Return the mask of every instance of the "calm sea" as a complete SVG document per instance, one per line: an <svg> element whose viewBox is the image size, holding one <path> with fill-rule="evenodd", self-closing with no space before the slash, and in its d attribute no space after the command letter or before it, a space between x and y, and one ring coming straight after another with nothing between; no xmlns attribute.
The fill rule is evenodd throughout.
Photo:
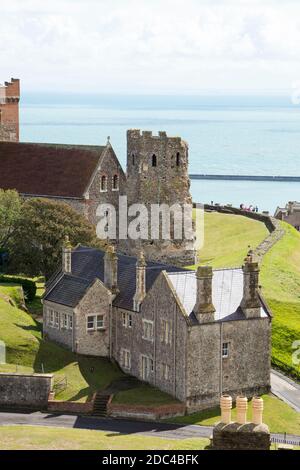
<svg viewBox="0 0 300 470"><path fill-rule="evenodd" d="M141 96L24 94L21 105L21 139L25 141L104 145L109 134L113 146L124 168L126 159L126 129L131 128L139 128L153 131L164 130L170 135L179 135L188 141L190 149L190 173L272 175L300 175L300 106L292 105L290 97L216 96ZM272 182L210 181L192 181L192 192L194 200L198 202L206 202L231 203L237 205L241 203L258 205L259 209L274 211L277 205L285 204L289 200L300 200L300 183Z"/></svg>

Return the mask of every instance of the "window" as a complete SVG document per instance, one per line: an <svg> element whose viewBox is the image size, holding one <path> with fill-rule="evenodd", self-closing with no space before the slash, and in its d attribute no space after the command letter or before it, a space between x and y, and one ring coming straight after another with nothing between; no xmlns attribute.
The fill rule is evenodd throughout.
<svg viewBox="0 0 300 470"><path fill-rule="evenodd" d="M87 318L87 329L88 331L92 331L104 329L105 325L104 324L104 315L88 315Z"/></svg>
<svg viewBox="0 0 300 470"><path fill-rule="evenodd" d="M132 326L132 314L125 312L123 312L122 316L123 322L123 326L126 328L131 328Z"/></svg>
<svg viewBox="0 0 300 470"><path fill-rule="evenodd" d="M180 166L180 155L179 151L176 155L176 165L177 167Z"/></svg>
<svg viewBox="0 0 300 470"><path fill-rule="evenodd" d="M153 340L153 322L151 321L143 320L143 339L149 340Z"/></svg>
<svg viewBox="0 0 300 470"><path fill-rule="evenodd" d="M119 177L117 174L113 176L112 183L112 187L113 191L118 191L119 189Z"/></svg>
<svg viewBox="0 0 300 470"><path fill-rule="evenodd" d="M97 315L96 319L97 323L97 327L98 331L99 329L103 329L104 327L104 316L102 315Z"/></svg>
<svg viewBox="0 0 300 470"><path fill-rule="evenodd" d="M121 358L122 366L127 369L130 369L131 367L131 354L129 350L123 349L121 351Z"/></svg>
<svg viewBox="0 0 300 470"><path fill-rule="evenodd" d="M53 326L54 324L54 312L51 308L49 311L49 325Z"/></svg>
<svg viewBox="0 0 300 470"><path fill-rule="evenodd" d="M62 317L62 327L66 329L68 328L68 318L67 314L63 314Z"/></svg>
<svg viewBox="0 0 300 470"><path fill-rule="evenodd" d="M71 331L73 328L73 317L74 316L70 315L68 316L69 328Z"/></svg>
<svg viewBox="0 0 300 470"><path fill-rule="evenodd" d="M56 312L55 310L55 319L54 324L55 328L59 328L59 312Z"/></svg>
<svg viewBox="0 0 300 470"><path fill-rule="evenodd" d="M141 366L142 370L141 371L143 380L147 380L148 379L150 374L153 373L154 369L154 362L152 358L142 355L141 358Z"/></svg>
<svg viewBox="0 0 300 470"><path fill-rule="evenodd" d="M222 344L222 356L223 358L227 358L229 355L229 344L230 343L226 342Z"/></svg>
<svg viewBox="0 0 300 470"><path fill-rule="evenodd" d="M155 154L153 154L152 157L152 167L157 167L157 158Z"/></svg>
<svg viewBox="0 0 300 470"><path fill-rule="evenodd" d="M101 178L100 191L103 192L107 192L107 177L106 175L102 175Z"/></svg>
<svg viewBox="0 0 300 470"><path fill-rule="evenodd" d="M170 322L166 320L162 320L162 342L164 342L166 344L171 344L171 332L172 334L171 327L171 322Z"/></svg>
<svg viewBox="0 0 300 470"><path fill-rule="evenodd" d="M135 154L132 154L132 164L134 167L135 163Z"/></svg>
<svg viewBox="0 0 300 470"><path fill-rule="evenodd" d="M88 316L87 319L87 330L94 330L94 323L95 317L93 316Z"/></svg>
<svg viewBox="0 0 300 470"><path fill-rule="evenodd" d="M162 374L162 378L165 380L169 380L170 376L170 366L167 364L162 364L162 370L161 368Z"/></svg>

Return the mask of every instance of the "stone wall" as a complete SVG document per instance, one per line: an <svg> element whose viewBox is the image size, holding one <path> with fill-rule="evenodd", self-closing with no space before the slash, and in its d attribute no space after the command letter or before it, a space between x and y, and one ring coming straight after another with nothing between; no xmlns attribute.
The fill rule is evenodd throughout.
<svg viewBox="0 0 300 470"><path fill-rule="evenodd" d="M119 308L114 308L113 347L114 357L125 372L144 380L182 401L185 401L185 372L187 324L169 288L163 272L157 279L142 304L140 312L128 312ZM153 368L147 379L143 378L142 371L142 355L150 358L153 362ZM144 338L143 320L153 322L153 338L149 340ZM124 368L122 354L124 350L130 351L131 359L131 369ZM132 328L123 326L123 313L132 313ZM170 341L168 345L164 340L164 321L169 322L170 332ZM163 374L167 365L168 371L168 378Z"/></svg>
<svg viewBox="0 0 300 470"><path fill-rule="evenodd" d="M47 301L43 301L43 331L44 337L64 346L72 350L73 346L73 331L69 328L65 328L63 324L63 316L64 314L73 316L73 309L69 307L61 305ZM57 328L54 324L50 325L50 310L53 310L55 316L56 311L59 315L59 323Z"/></svg>
<svg viewBox="0 0 300 470"><path fill-rule="evenodd" d="M202 324L191 328L188 340L187 393L187 407L190 412L218 405L220 394L224 393L229 394L234 398L241 393L248 397L252 397L257 394L267 393L270 389L270 364L271 352L270 348L271 326L270 318L252 318L235 321ZM229 356L222 359L221 347L223 342L229 342Z"/></svg>
<svg viewBox="0 0 300 470"><path fill-rule="evenodd" d="M48 398L53 386L53 374L14 374L0 373L0 407L11 407L35 409L47 409Z"/></svg>
<svg viewBox="0 0 300 470"><path fill-rule="evenodd" d="M229 424L219 423L213 428L213 449L218 450L269 450L271 445L270 434L268 427L264 424L258 425L251 423L242 424L234 423Z"/></svg>

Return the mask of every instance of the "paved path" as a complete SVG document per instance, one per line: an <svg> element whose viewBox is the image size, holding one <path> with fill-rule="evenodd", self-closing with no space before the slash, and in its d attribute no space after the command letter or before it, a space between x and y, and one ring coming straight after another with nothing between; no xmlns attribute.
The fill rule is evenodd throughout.
<svg viewBox="0 0 300 470"><path fill-rule="evenodd" d="M112 434L136 434L171 439L208 438L212 435L212 426L186 425L178 425L163 423L157 423L141 422L103 418L83 417L35 412L31 413L14 413L4 412L0 414L0 426L11 425L50 426L50 427L82 429L87 429L108 432ZM277 440L277 442L291 441L295 445L300 445L300 436L277 434L272 434L272 438Z"/></svg>
<svg viewBox="0 0 300 470"><path fill-rule="evenodd" d="M282 374L272 369L271 378L271 389L272 393L284 401L292 407L297 411L300 412L300 385L288 378Z"/></svg>

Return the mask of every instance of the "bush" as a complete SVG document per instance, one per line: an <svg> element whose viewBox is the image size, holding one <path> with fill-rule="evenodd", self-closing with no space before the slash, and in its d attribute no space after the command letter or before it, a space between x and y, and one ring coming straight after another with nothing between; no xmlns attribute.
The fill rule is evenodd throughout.
<svg viewBox="0 0 300 470"><path fill-rule="evenodd" d="M27 301L32 301L35 299L37 287L36 289L36 283L33 281L25 278L19 277L0 275L0 282L3 283L13 283L22 285L24 292L25 297Z"/></svg>

